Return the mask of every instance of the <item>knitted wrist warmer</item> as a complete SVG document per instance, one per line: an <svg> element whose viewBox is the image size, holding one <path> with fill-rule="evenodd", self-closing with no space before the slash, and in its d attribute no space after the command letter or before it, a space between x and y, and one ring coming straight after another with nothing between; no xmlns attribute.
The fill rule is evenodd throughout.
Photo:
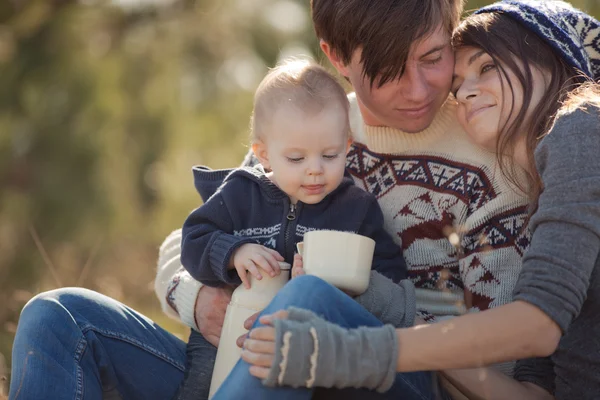
<svg viewBox="0 0 600 400"><path fill-rule="evenodd" d="M343 388L348 387L375 389L380 392L388 391L394 382L398 349L395 329L390 325L375 328L363 327L349 330L323 320L310 311L290 307L288 319L275 320L276 336L276 346L275 359L268 377L262 382L268 386L275 386Z"/></svg>
<svg viewBox="0 0 600 400"><path fill-rule="evenodd" d="M390 324L398 328L408 327L413 326L416 312L415 288L411 281L404 279L397 284L386 277L372 270L368 288L364 293L356 297L355 300L376 317L385 324Z"/></svg>

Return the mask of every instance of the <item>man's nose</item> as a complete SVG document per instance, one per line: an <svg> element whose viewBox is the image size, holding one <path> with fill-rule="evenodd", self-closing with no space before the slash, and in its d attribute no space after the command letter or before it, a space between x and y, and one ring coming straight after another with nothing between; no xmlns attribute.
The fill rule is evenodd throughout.
<svg viewBox="0 0 600 400"><path fill-rule="evenodd" d="M399 81L403 98L408 101L422 105L423 102L427 101L428 97L428 88L429 86L423 73L418 66L412 65L407 65L403 75L402 76Z"/></svg>

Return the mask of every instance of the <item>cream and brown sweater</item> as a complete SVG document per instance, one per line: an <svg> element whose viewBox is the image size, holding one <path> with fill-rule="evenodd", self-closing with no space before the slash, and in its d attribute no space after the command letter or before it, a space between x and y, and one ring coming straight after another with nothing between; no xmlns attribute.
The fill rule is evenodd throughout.
<svg viewBox="0 0 600 400"><path fill-rule="evenodd" d="M526 199L510 186L501 174L493 154L484 151L472 144L458 124L455 115L456 104L450 97L428 129L418 133L407 133L387 127L364 126L355 96L350 94L351 122L354 140L347 159L348 170L358 186L376 195L386 218L386 229L402 247L409 270L409 276L417 288L417 304L422 316L428 320L491 308L511 301L513 289L521 268L521 258L529 243L529 235L524 226L526 222ZM161 246L155 288L164 311L195 329L194 306L200 284L191 278L181 266L179 259L180 231L174 231Z"/></svg>
<svg viewBox="0 0 600 400"><path fill-rule="evenodd" d="M354 141L347 159L347 168L358 186L376 195L386 218L386 229L402 247L409 271L409 276L417 288L417 305L424 317L460 315L468 311L479 311L512 301L512 292L520 272L522 255L529 243L529 234L525 227L527 215L527 199L508 183L500 171L494 154L485 151L472 144L457 122L455 101L450 97L427 130L417 133L407 133L387 127L364 126L355 96L350 95L351 119Z"/></svg>

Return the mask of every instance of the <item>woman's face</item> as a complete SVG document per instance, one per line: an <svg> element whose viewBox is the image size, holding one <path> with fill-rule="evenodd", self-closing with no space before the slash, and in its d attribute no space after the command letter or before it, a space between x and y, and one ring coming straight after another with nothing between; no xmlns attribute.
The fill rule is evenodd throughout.
<svg viewBox="0 0 600 400"><path fill-rule="evenodd" d="M473 141L480 146L491 151L495 151L498 135L504 127L515 119L523 105L523 88L518 79L510 69L505 66L506 78L500 72L490 55L479 48L473 47L462 47L457 50L455 56L455 67L452 87L452 91L458 102L458 119L463 128ZM533 89L532 96L525 123L546 92L546 81L544 73L532 67ZM518 146L524 145L524 140L518 142ZM509 84L508 79L512 85L512 91ZM524 150L516 148L518 152Z"/></svg>

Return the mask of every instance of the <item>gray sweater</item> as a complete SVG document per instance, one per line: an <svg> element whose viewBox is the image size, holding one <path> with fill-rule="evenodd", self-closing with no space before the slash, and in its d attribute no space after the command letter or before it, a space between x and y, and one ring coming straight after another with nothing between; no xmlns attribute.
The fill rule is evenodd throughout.
<svg viewBox="0 0 600 400"><path fill-rule="evenodd" d="M540 143L535 152L535 160L544 185L544 190L539 199L539 208L531 218L532 242L523 260L522 271L514 293L515 300L522 300L537 306L551 317L561 328L563 335L556 353L547 359L531 359L518 362L515 371L515 379L532 382L552 392L558 400L569 399L600 399L600 154L600 109L589 105L586 111L580 109L560 117L551 131Z"/></svg>

